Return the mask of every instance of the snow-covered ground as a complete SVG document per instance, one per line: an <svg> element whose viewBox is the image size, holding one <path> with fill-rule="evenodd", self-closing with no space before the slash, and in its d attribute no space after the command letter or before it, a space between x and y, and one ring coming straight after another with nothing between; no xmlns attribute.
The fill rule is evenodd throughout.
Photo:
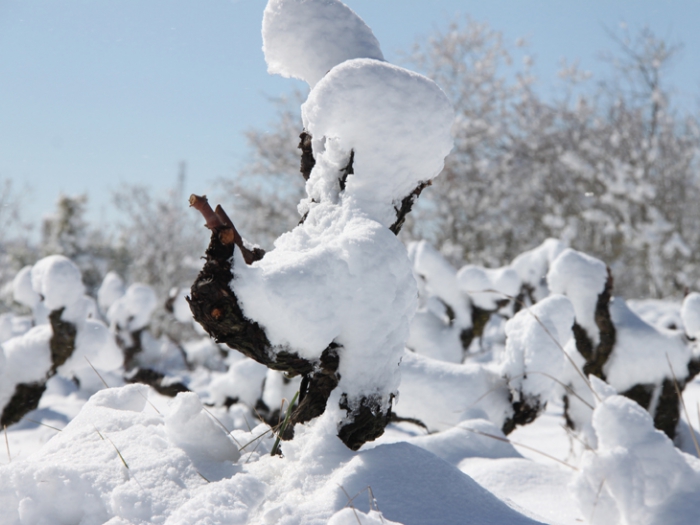
<svg viewBox="0 0 700 525"><path fill-rule="evenodd" d="M305 79L313 89L301 110L315 160L299 210L306 219L260 260L248 265L235 251L230 286L247 317L257 322L269 341L266 358L294 355L318 367L326 348L339 348L336 381L323 413L295 426L295 435L276 452L278 427L288 404L310 379L290 378L217 343L195 326L183 292L172 293L172 321L188 328L186 339L177 342L150 332L150 320L160 300L149 286L107 275L95 299L84 294L78 267L64 256L52 255L19 272L12 284L14 299L25 311L0 316L0 411L5 421L5 454L0 454L0 523L9 525L272 524L560 524L691 524L700 517L700 462L695 434L700 425L700 382L693 376L700 359L695 337L700 329L700 295L691 293L682 301L629 301L612 296L612 282L605 263L550 239L501 268L453 267L425 242L405 247L397 239L400 209L439 173L450 146L451 109L439 87L423 76L386 63L370 27L338 0L269 0L263 23L264 49L270 72ZM354 452L338 437L368 399L372 418L390 422L382 435ZM676 426L674 379L686 402ZM37 399L36 410L20 411Z"/></svg>

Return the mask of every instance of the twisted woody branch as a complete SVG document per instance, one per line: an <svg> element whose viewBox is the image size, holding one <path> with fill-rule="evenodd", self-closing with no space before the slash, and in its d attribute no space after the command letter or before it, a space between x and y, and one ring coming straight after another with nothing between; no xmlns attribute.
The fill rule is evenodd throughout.
<svg viewBox="0 0 700 525"><path fill-rule="evenodd" d="M281 437L288 440L294 436L294 424L310 421L324 413L328 398L339 382L338 366L343 347L333 342L323 351L319 359L302 358L294 349L277 347L270 342L263 327L253 320L246 317L230 284L233 278L233 253L239 249L247 265L264 258L265 252L258 248L248 249L234 225L220 205L213 211L205 196L191 195L190 205L201 213L211 233L210 243L205 253L205 264L191 288L191 295L187 298L194 317L217 343L225 344L271 369L283 372L289 377L302 376L299 403L292 413L287 429ZM391 416L379 410L375 399L363 398L357 406L350 407L341 397L340 407L347 411L346 423L339 429L339 437L349 448L356 450L364 443L380 437ZM427 183L422 183L396 207L397 219L391 229L397 235L415 200ZM314 164L311 148L311 136L304 131L299 146L302 151L301 173L307 180ZM352 157L339 178L340 187L352 173Z"/></svg>

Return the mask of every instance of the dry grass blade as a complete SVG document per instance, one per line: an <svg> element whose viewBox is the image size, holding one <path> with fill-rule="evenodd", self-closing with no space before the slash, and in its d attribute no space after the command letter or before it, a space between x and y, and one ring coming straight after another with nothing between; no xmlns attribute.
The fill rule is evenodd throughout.
<svg viewBox="0 0 700 525"><path fill-rule="evenodd" d="M158 415L162 415L161 413L157 408L142 392L138 391L138 392L145 400L156 412Z"/></svg>
<svg viewBox="0 0 700 525"><path fill-rule="evenodd" d="M587 450L594 451L594 450L589 444L576 434L573 430L562 424L561 427L567 434L570 438L575 440L582 444Z"/></svg>
<svg viewBox="0 0 700 525"><path fill-rule="evenodd" d="M470 432L487 437L516 446L519 446L541 455L559 463L575 471L579 470L578 468L566 462L539 450L527 445L521 443L515 442L509 439L473 429L463 427L459 427L464 430Z"/></svg>
<svg viewBox="0 0 700 525"><path fill-rule="evenodd" d="M242 446L238 449L242 452L243 450L253 443L259 440L267 434L273 431L273 430L274 429L270 428L250 441Z"/></svg>
<svg viewBox="0 0 700 525"><path fill-rule="evenodd" d="M291 417L291 414L295 403L299 395L298 390L293 397L287 408L285 418L280 429L276 438L270 454L272 456L276 455L278 451L281 438L281 436L285 431Z"/></svg>
<svg viewBox="0 0 700 525"><path fill-rule="evenodd" d="M7 433L7 427L8 426L4 425L4 433L6 448L8 458L8 462L11 463L12 458L10 452L9 441Z"/></svg>
<svg viewBox="0 0 700 525"><path fill-rule="evenodd" d="M87 361L89 365L99 378L105 387L106 388L110 388L104 379L95 368L87 357L88 356L84 356L85 360Z"/></svg>
<svg viewBox="0 0 700 525"><path fill-rule="evenodd" d="M105 436L105 438L113 447L118 455L118 456L125 467L125 468L129 469L129 467L127 463L119 450L114 443L109 437Z"/></svg>
<svg viewBox="0 0 700 525"><path fill-rule="evenodd" d="M700 444L699 444L686 407L679 384L671 363L668 353L666 353L666 357L672 376L676 392L686 417L687 422L690 429L691 436L695 447L697 456L700 458Z"/></svg>
<svg viewBox="0 0 700 525"><path fill-rule="evenodd" d="M508 294L492 289L484 289L486 290L472 291L467 290L466 292L470 294L483 293L494 293L507 298L522 305L525 310L534 318L545 332L552 340L561 351L569 362L574 368L598 401L601 401L586 376L559 342L536 314L532 311L530 307L522 301Z"/></svg>
<svg viewBox="0 0 700 525"><path fill-rule="evenodd" d="M233 441L240 450L241 446L240 442L232 435L232 431L228 430L226 426L215 416L204 406L202 406L203 410L218 424Z"/></svg>
<svg viewBox="0 0 700 525"><path fill-rule="evenodd" d="M201 473L202 472L196 471L198 475L208 483L212 483Z"/></svg>
<svg viewBox="0 0 700 525"><path fill-rule="evenodd" d="M362 524L353 503L354 499L361 493L356 494L354 497L351 497L342 485L338 484L339 488L341 489L348 499L348 501L345 506L346 508L349 507L353 510L354 515L359 525L363 525Z"/></svg>
<svg viewBox="0 0 700 525"><path fill-rule="evenodd" d="M593 523L593 519L599 499L606 480L607 479L603 478L596 494L596 497L592 508L590 517L588 521L590 522L588 523Z"/></svg>
<svg viewBox="0 0 700 525"><path fill-rule="evenodd" d="M50 428L59 432L62 432L62 429L46 424L42 422L38 421L28 418L25 417L24 420L43 426Z"/></svg>
<svg viewBox="0 0 700 525"><path fill-rule="evenodd" d="M564 383L548 373L535 371L529 371L531 372L516 375L508 379L509 381L517 378L524 377L528 374L541 374L551 379L560 385L569 393L577 398L590 409L594 411L594 407L579 395L575 391L571 386ZM489 395L501 389L501 386L497 386L488 390L476 399L473 403L469 405L468 409L474 408L477 404ZM462 412L464 410L455 410L454 412Z"/></svg>
<svg viewBox="0 0 700 525"><path fill-rule="evenodd" d="M93 424L93 426L95 430L99 436L103 441L107 441L110 443L117 453L121 461L126 468L129 469L129 467L127 463L118 449L111 439L101 433L97 427Z"/></svg>

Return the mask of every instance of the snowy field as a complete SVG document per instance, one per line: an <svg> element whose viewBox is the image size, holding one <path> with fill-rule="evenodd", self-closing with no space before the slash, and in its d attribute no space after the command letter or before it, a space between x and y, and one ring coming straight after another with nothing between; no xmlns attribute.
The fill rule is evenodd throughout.
<svg viewBox="0 0 700 525"><path fill-rule="evenodd" d="M169 298L158 297L153 288L108 273L95 297L85 296L80 269L67 258L53 254L18 272L9 286L20 311L0 315L0 403L6 454L0 454L0 523L9 525L270 524L557 524L690 524L700 522L700 451L696 436L700 423L700 349L700 294L690 293L684 299L627 301L614 295L613 280L605 263L551 238L497 270L468 265L457 269L425 241L404 246L396 236L405 214L426 183L438 176L451 146L452 108L440 88L426 77L385 62L378 41L362 20L338 0L269 0L263 19L264 50L270 73L306 80L312 90L301 110L313 157L299 211L303 221L262 258L232 232L220 213L201 208L213 235L206 263L193 289L175 289ZM213 307L204 329L193 317L200 289L214 279L201 277L216 262L225 274L224 292L242 313L235 319L248 331L239 352L222 343L227 314ZM168 299L170 323L181 327L182 339L177 342L154 330L153 312ZM323 389L321 410L299 411ZM215 249L229 249L232 256L216 258ZM252 340L265 341L259 353Z"/></svg>

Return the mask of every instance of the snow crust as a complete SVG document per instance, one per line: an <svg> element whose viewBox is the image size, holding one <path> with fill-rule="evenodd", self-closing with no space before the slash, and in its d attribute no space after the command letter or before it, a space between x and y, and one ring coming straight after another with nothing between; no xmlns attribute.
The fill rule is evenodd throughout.
<svg viewBox="0 0 700 525"><path fill-rule="evenodd" d="M572 302L576 316L576 322L584 329L595 345L599 342L599 331L595 322L594 315L598 296L603 292L607 278L607 269L603 262L588 255L569 248L561 253L553 262L547 276L547 283L552 293L566 295Z"/></svg>
<svg viewBox="0 0 700 525"><path fill-rule="evenodd" d="M268 67L268 73L301 79L307 82L312 89L324 75L335 66L348 60L358 58L384 59L380 46L372 31L357 14L340 1L334 0L270 0L265 8L262 28L263 50Z"/></svg>

